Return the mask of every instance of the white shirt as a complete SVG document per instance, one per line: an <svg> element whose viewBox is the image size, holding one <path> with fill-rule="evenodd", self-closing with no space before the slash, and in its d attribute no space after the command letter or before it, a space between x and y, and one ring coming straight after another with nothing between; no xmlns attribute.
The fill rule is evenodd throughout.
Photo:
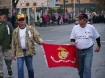
<svg viewBox="0 0 105 78"><path fill-rule="evenodd" d="M72 31L71 34L70 39L75 39L76 47L79 49L84 49L88 48L93 45L93 43L92 38L96 38L95 39L99 37L99 35L94 26L89 24L86 24L86 27L82 28L82 26L81 28L79 24L74 26Z"/></svg>
<svg viewBox="0 0 105 78"><path fill-rule="evenodd" d="M22 29L19 29L20 37L20 41L22 49L26 49L26 38L25 40L26 36L25 32L26 34L26 28Z"/></svg>

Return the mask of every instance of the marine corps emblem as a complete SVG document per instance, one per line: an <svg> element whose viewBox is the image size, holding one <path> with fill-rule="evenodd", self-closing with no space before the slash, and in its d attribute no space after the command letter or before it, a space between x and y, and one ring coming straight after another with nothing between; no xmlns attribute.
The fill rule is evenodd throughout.
<svg viewBox="0 0 105 78"><path fill-rule="evenodd" d="M60 47L56 50L60 50L60 52L58 52L58 57L63 60L67 58L69 54L69 52L64 48Z"/></svg>

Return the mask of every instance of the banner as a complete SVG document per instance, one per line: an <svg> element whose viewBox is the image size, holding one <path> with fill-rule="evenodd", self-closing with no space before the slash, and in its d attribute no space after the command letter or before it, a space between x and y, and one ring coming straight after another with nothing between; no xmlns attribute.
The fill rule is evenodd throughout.
<svg viewBox="0 0 105 78"><path fill-rule="evenodd" d="M43 46L45 58L47 65L49 68L63 66L68 66L72 67L77 68L77 60L76 47L75 46L67 45L52 44L45 44L41 45Z"/></svg>

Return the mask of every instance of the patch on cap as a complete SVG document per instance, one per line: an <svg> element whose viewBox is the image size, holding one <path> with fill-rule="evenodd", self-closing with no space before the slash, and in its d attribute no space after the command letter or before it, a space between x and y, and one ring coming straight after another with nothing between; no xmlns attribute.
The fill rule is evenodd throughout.
<svg viewBox="0 0 105 78"><path fill-rule="evenodd" d="M25 18L24 14L18 14L17 17L17 19L24 18Z"/></svg>

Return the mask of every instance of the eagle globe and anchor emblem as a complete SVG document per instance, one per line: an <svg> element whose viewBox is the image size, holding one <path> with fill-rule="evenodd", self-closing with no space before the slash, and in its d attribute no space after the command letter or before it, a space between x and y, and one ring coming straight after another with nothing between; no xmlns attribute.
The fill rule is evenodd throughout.
<svg viewBox="0 0 105 78"><path fill-rule="evenodd" d="M63 60L67 58L69 54L69 52L64 48L59 47L57 50L60 50L60 52L58 52L58 57Z"/></svg>
<svg viewBox="0 0 105 78"><path fill-rule="evenodd" d="M66 60L68 56L69 58L70 52L68 52L65 48L58 46L60 47L56 50L60 50L60 52L58 52L58 54L59 60L57 60L52 56L49 58L53 59L51 60L57 63L64 62L68 63L67 62L75 63L76 61L75 57L74 60L69 59L67 60Z"/></svg>

